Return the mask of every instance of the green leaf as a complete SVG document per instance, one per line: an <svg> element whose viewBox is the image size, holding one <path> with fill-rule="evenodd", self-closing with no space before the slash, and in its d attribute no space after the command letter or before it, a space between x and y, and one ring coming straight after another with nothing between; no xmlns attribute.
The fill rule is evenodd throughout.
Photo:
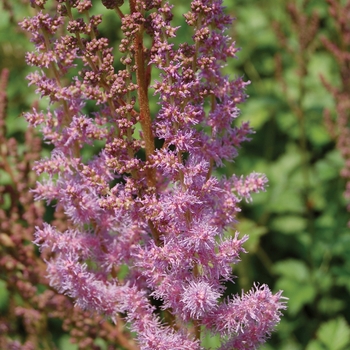
<svg viewBox="0 0 350 350"><path fill-rule="evenodd" d="M317 292L316 288L311 279L310 273L309 269L304 262L296 260L290 259L275 264L272 271L282 276L278 281L275 287L284 291L283 295L289 298L288 305L288 311L291 315L295 315L301 310L303 306L313 301Z"/></svg>
<svg viewBox="0 0 350 350"><path fill-rule="evenodd" d="M323 346L322 347L322 343L318 340L311 340L308 344L305 350L325 350Z"/></svg>
<svg viewBox="0 0 350 350"><path fill-rule="evenodd" d="M305 263L301 261L292 259L288 259L277 263L276 262L273 268L274 273L278 274L296 281L300 281L301 282L306 281L310 279L310 273L309 269Z"/></svg>
<svg viewBox="0 0 350 350"><path fill-rule="evenodd" d="M276 190L272 199L269 203L267 203L269 210L274 213L283 213L287 212L292 213L300 213L304 212L304 205L302 201L301 195L295 189L287 188L283 191L281 188L278 194Z"/></svg>
<svg viewBox="0 0 350 350"><path fill-rule="evenodd" d="M319 178L319 179L324 181L336 178L340 177L339 176L339 172L342 167L344 162L338 150L331 150L333 151L327 153L326 157L318 161L315 165L317 174Z"/></svg>
<svg viewBox="0 0 350 350"><path fill-rule="evenodd" d="M246 104L242 108L242 116L241 121L248 121L253 129L256 130L260 129L263 124L271 117L271 105L273 104L273 100L266 98L255 98L257 99L248 100Z"/></svg>
<svg viewBox="0 0 350 350"><path fill-rule="evenodd" d="M0 280L0 311L4 311L8 308L9 304L9 291L8 293L6 282L2 280Z"/></svg>
<svg viewBox="0 0 350 350"><path fill-rule="evenodd" d="M340 312L345 308L346 304L345 300L341 300L334 298L324 297L319 301L318 306L319 311L326 315L333 315Z"/></svg>
<svg viewBox="0 0 350 350"><path fill-rule="evenodd" d="M261 236L267 233L267 228L265 227L258 226L254 221L250 220L244 218L240 220L236 227L239 232L243 235L249 235L249 239L248 240L244 245L248 252L252 253L257 251L259 245L260 239Z"/></svg>
<svg viewBox="0 0 350 350"><path fill-rule="evenodd" d="M289 184L291 174L296 171L299 170L302 162L301 157L300 150L292 144L288 144L286 150L282 156L273 164L269 167L268 172L268 177L271 181L271 186L276 184L277 185L283 185L284 187Z"/></svg>
<svg viewBox="0 0 350 350"><path fill-rule="evenodd" d="M323 124L317 124L314 122L311 127L308 128L307 132L308 136L311 140L312 144L317 145L321 145L321 146L326 144L330 141L330 137L328 132Z"/></svg>
<svg viewBox="0 0 350 350"><path fill-rule="evenodd" d="M274 219L271 224L271 227L275 230L285 234L297 234L305 230L307 225L307 220L304 218L300 216L294 215L283 215L285 216L280 216Z"/></svg>
<svg viewBox="0 0 350 350"><path fill-rule="evenodd" d="M207 349L215 349L221 345L220 337L218 334L214 335L207 331L203 328L201 332L201 342L204 348Z"/></svg>
<svg viewBox="0 0 350 350"><path fill-rule="evenodd" d="M350 329L344 318L340 317L327 322L322 324L317 332L317 336L322 342L329 350L342 350L349 349L350 343Z"/></svg>
<svg viewBox="0 0 350 350"><path fill-rule="evenodd" d="M59 338L59 349L62 350L76 350L78 349L78 345L74 344L73 345L70 341L70 336L66 334L65 334Z"/></svg>
<svg viewBox="0 0 350 350"><path fill-rule="evenodd" d="M297 119L295 115L290 111L280 111L278 118L276 119L278 124L282 131L286 132L287 133L293 133L293 136L297 134L299 130Z"/></svg>
<svg viewBox="0 0 350 350"><path fill-rule="evenodd" d="M101 350L107 350L107 345L108 347L106 340L105 340L101 338L96 338L94 344L100 347L98 348Z"/></svg>
<svg viewBox="0 0 350 350"><path fill-rule="evenodd" d="M280 346L279 346L278 350L301 350L301 347L296 343L289 342L284 344ZM261 347L259 347L259 350L276 350L276 347L274 347L268 344L265 344Z"/></svg>
<svg viewBox="0 0 350 350"><path fill-rule="evenodd" d="M315 286L309 281L303 283L299 283L294 280L285 278L282 278L277 281L276 288L282 290L283 290L283 295L289 298L287 311L290 315L294 316L305 306L303 305L311 304L315 297L317 292Z"/></svg>
<svg viewBox="0 0 350 350"><path fill-rule="evenodd" d="M349 276L350 272L350 261L348 262L347 262L342 266L337 266L332 268L332 274L336 276L335 279L335 285L340 286L344 286L348 291L350 294L350 280Z"/></svg>

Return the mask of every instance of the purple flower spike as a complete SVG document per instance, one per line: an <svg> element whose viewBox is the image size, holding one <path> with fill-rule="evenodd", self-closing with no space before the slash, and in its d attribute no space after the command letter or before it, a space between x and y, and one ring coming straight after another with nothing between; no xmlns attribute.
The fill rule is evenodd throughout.
<svg viewBox="0 0 350 350"><path fill-rule="evenodd" d="M102 1L106 9L119 14L123 36L119 47L123 69L115 72L115 59L109 41L98 33L98 26L105 20L102 15L91 15L89 11L97 6L91 1L61 0L56 3L56 16L46 10L44 1L31 1L38 14L21 22L22 27L31 33L36 50L27 54L27 63L40 68L28 77L30 83L36 86L38 94L50 101L46 112L34 110L24 115L30 124L41 128L44 140L54 148L50 156L36 163L35 171L44 177L33 191L37 199L55 203L66 215L67 228L64 233L49 224L37 228L35 242L50 259L47 263L51 286L75 299L77 305L110 317L115 322L122 317L128 322L140 349L161 350L202 350L201 332L208 331L222 336L221 349L255 349L266 340L278 322L285 303L281 293L273 294L266 285L258 286L248 293L222 300L227 284L233 282L232 265L238 263L247 237L239 238L238 231L232 236L241 199L251 201L251 194L264 190L267 180L264 174L252 173L244 178L235 175L219 178L214 170L237 157L242 142L247 141L252 131L248 123L238 123L239 104L245 101L246 81L223 75L222 69L238 50L225 30L233 21L224 11L221 0L193 0L182 22L191 35L186 42L179 44L175 39L180 27L174 25L173 4L160 0L128 0L129 11L122 1ZM158 100L157 114L151 114L150 101L152 95Z"/></svg>

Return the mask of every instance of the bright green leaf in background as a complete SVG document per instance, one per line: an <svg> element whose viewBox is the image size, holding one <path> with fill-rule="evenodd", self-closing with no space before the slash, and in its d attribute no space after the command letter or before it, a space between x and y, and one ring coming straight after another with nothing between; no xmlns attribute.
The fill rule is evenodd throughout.
<svg viewBox="0 0 350 350"><path fill-rule="evenodd" d="M322 324L317 332L317 335L321 342L325 345L327 349L332 350L344 350L350 348L350 329L348 323L341 317Z"/></svg>

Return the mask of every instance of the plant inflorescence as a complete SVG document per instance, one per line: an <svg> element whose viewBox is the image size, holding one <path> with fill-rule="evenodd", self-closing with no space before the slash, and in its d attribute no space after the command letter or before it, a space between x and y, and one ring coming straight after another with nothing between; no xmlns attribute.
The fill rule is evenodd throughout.
<svg viewBox="0 0 350 350"><path fill-rule="evenodd" d="M47 111L36 109L24 116L32 126L40 126L44 141L52 146L51 155L36 162L34 168L41 178L34 191L35 198L53 204L66 215L65 230L48 223L37 227L35 241L47 258L47 271L51 286L74 299L78 306L107 316L116 322L123 317L135 335L136 346L142 349L202 349L201 334L204 330L222 336L221 349L253 349L264 342L278 322L285 305L281 292L273 294L266 285L256 285L246 294L224 297L227 284L233 281L232 265L238 263L246 237L239 238L239 232L233 234L241 199L251 201L251 193L264 190L267 180L263 174L253 173L247 176L219 177L214 171L236 157L240 146L252 132L248 123L237 123L238 105L246 100L245 83L241 77L233 79L222 72L228 60L235 57L237 48L225 31L233 21L224 11L221 0L193 0L183 18L182 26L191 34L186 42L178 43L179 26L173 25L173 4L160 0L101 1L104 6L118 15L123 36L119 46L122 67L117 69L114 49L98 29L104 18L94 12L95 4L88 0L51 1L32 0L31 4L37 10L35 15L21 22L21 27L31 33L35 50L27 54L27 64L40 68L28 77L30 84L35 85L38 94L49 99ZM158 100L157 112L149 106L152 95ZM84 152L88 148L95 150L94 154Z"/></svg>

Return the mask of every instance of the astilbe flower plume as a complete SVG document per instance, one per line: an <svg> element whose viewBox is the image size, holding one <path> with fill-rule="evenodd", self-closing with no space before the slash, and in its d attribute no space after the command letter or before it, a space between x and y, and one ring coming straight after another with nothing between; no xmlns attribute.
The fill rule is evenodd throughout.
<svg viewBox="0 0 350 350"><path fill-rule="evenodd" d="M200 334L202 328L222 336L222 349L254 349L265 340L279 320L280 310L286 308L280 293L273 295L267 286L256 286L247 295L233 296L221 302L226 283L232 282L232 264L237 263L247 237L229 237L228 233L234 226L241 199L251 200L251 192L263 191L267 181L264 175L254 173L245 178L235 176L218 178L213 170L236 158L241 143L253 132L247 122L237 126L238 104L245 100L245 82L240 78L231 79L221 73L228 59L236 56L237 48L225 31L233 19L224 14L221 0L193 0L182 24L193 34L188 42L177 45L174 39L179 28L173 25L173 4L160 0L131 0L123 6L121 1L102 1L106 8L115 11L120 19L123 36L119 47L123 67L117 71L112 47L107 39L99 34L98 26L104 19L102 15L91 15L95 5L90 1L31 1L38 14L21 22L22 28L30 32L36 49L27 55L27 63L40 68L28 77L30 84L36 85L38 94L49 98L50 104L46 112L35 110L25 115L30 124L40 126L45 141L53 146L51 156L37 162L34 168L43 178L34 191L36 197L63 208L68 218L68 228L63 232L53 225L47 224L37 228L35 241L42 251L53 253L47 264L51 285L75 300L78 306L100 312L116 321L118 314L122 315L135 333L140 349L201 349ZM151 90L158 101L158 113L150 113ZM92 158L85 152L86 146L97 150Z"/></svg>

